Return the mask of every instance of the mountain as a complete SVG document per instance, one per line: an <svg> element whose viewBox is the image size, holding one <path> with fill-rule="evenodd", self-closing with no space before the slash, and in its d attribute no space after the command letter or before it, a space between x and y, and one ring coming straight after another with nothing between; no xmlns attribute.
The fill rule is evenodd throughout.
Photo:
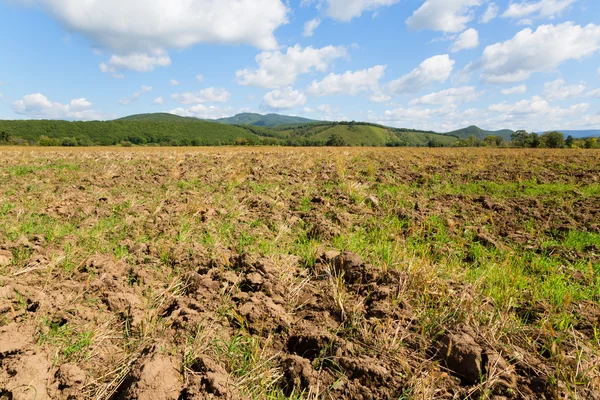
<svg viewBox="0 0 600 400"><path fill-rule="evenodd" d="M291 143L305 143L317 145L326 143L333 137L338 137L346 146L427 146L431 145L440 146L450 146L458 140L454 137L434 133L387 127L370 123L358 122L321 122L302 125L276 127L271 129L276 132L279 138L286 139ZM258 135L262 134L255 131Z"/></svg>
<svg viewBox="0 0 600 400"><path fill-rule="evenodd" d="M135 116L113 121L102 121L74 122L55 120L0 120L0 132L7 132L11 137L34 143L39 143L41 138L45 144L54 145L97 145L109 146L127 142L135 144L194 145L210 146L221 145L232 145L238 143L259 143L261 139L245 128L192 118L180 117L168 114L150 114L139 116Z"/></svg>
<svg viewBox="0 0 600 400"><path fill-rule="evenodd" d="M252 113L244 113L233 116L234 117L223 118L215 120L217 122L234 125L247 125L271 127L276 126L285 125L302 124L316 122L318 122L314 120L298 117L275 114L270 114L264 115Z"/></svg>
<svg viewBox="0 0 600 400"><path fill-rule="evenodd" d="M173 114L167 113L149 113L145 114L139 114L128 116L114 120L115 121L138 121L161 122L182 122L199 121L199 119L192 117L184 117Z"/></svg>
<svg viewBox="0 0 600 400"><path fill-rule="evenodd" d="M600 137L600 129L595 129L597 130L557 130L558 132L562 132L565 136L566 137L570 135L571 136L575 138Z"/></svg>
<svg viewBox="0 0 600 400"><path fill-rule="evenodd" d="M465 128L446 133L445 135L458 137L460 139L464 139L468 138L474 134L478 139L483 139L488 136L499 136L508 141L511 140L511 136L514 132L508 129L496 131L490 131L484 130L476 126L472 126Z"/></svg>

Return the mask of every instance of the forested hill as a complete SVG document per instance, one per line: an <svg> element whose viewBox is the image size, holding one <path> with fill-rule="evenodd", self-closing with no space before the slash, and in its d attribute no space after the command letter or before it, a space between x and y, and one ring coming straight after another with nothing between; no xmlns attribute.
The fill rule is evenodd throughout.
<svg viewBox="0 0 600 400"><path fill-rule="evenodd" d="M194 117L185 117L173 114L167 113L150 113L146 114L138 114L125 117L114 120L115 121L135 121L158 122L192 122L199 121L199 119Z"/></svg>
<svg viewBox="0 0 600 400"><path fill-rule="evenodd" d="M238 114L232 117L218 119L215 121L227 124L240 125L265 126L269 127L285 125L302 124L315 122L319 122L317 121L300 117L280 115L278 114L270 114L264 115L253 113L241 113L243 114Z"/></svg>
<svg viewBox="0 0 600 400"><path fill-rule="evenodd" d="M236 126L204 121L196 119L172 116L176 118L167 121L160 119L156 121L145 119L106 121L74 122L51 120L32 120L0 121L0 131L19 139L29 142L45 145L114 145L123 143L140 144L185 145L221 145L234 144L241 141L256 141L258 137L246 129Z"/></svg>
<svg viewBox="0 0 600 400"><path fill-rule="evenodd" d="M508 129L496 131L490 131L484 130L476 126L469 126L471 127L464 128L454 131L446 133L445 135L452 136L456 137L460 139L465 139L474 136L478 139L483 139L488 136L495 136L500 137L507 141L511 140L511 136L514 132Z"/></svg>
<svg viewBox="0 0 600 400"><path fill-rule="evenodd" d="M50 146L129 145L215 146L222 145L245 145L328 146L429 146L434 147L451 146L458 141L455 137L414 130L391 128L373 124L357 122L314 122L273 127L246 125L233 125L165 114L144 114L111 121L74 122L51 120L28 120L0 121L0 142L16 144L34 144ZM1 139L9 136L10 140Z"/></svg>

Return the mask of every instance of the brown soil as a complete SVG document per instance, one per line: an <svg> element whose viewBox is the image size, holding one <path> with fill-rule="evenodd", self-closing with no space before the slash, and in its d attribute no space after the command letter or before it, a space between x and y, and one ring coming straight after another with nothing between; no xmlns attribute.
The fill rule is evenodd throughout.
<svg viewBox="0 0 600 400"><path fill-rule="evenodd" d="M128 200L130 209L119 217L128 221L132 231L120 242L128 257L118 258L110 251L81 255L67 274L57 268L68 256L64 246L72 237L57 243L35 231L11 241L0 235L0 296L0 399L235 399L252 397L239 379L253 379L253 370L242 376L217 348L239 337L254 339L260 352L254 355L269 366L270 378L287 397L346 399L434 398L552 399L565 398L572 389L561 383L555 364L548 361L560 353L582 355L563 359L578 369L593 368L599 352L592 344L600 328L600 308L596 302L575 302L567 305L578 318L573 325L573 341L562 343L560 348L534 352L552 341L557 333L534 324L549 310L549 305L523 301L510 310L497 310L468 284L449 279L433 287L427 271L412 268L384 269L352 252L332 251L331 240L360 226L366 229L391 213L416 225L433 215L442 216L450 231L473 232L474 241L489 249L523 249L549 251L532 231L559 235L572 229L600 233L600 198L575 195L557 204L550 199L513 198L501 199L478 195L413 196L402 203L370 193L359 203L337 187L326 193L311 190L330 181L338 174L330 153L318 160L319 170L313 172L305 158L286 162L263 158L259 150L238 154L181 154L176 159L130 154L130 163L116 165L104 153L60 156L95 169L96 176L79 174L69 181L54 181L42 195L43 214L86 230ZM155 241L178 234L180 215L193 216L192 222L206 228L232 211L192 190L166 190L158 203L134 202L121 192L127 189L141 193L185 179L193 180L202 169L201 186L216 187L219 193L229 190L219 185L225 175L232 182L309 183L297 191L266 194L236 193L240 209L235 221L247 225L257 218L266 218L274 227L256 235L275 236L296 225L306 226L307 238L323 243L312 262L284 251L267 256L244 251L243 245L216 246L218 253L195 240L160 247ZM536 178L547 183L569 181L572 176L553 167L551 161L534 158L527 169L517 170L521 158L490 155L480 169L462 170L460 155L445 154L445 159L381 159L372 179L382 185L398 182L428 187L437 173L455 177L454 183L489 180L507 182ZM438 333L424 333L422 321L427 316L414 312L425 295L445 308L444 299L460 298L462 323L437 321ZM568 260L600 263L600 244L579 251L558 246L550 251L566 262L562 272L583 286L598 279L593 270L588 274L569 267ZM481 326L471 312L514 313L530 325L519 335L504 337L490 325ZM600 399L600 377L576 389L579 398ZM572 175L573 180L596 182L599 166L591 167ZM92 332L91 344L85 352L75 352L84 332ZM14 193L14 217L27 210ZM359 181L364 172L357 163L347 173ZM311 211L300 210L300 197L311 197ZM494 221L489 226L472 222L487 215ZM389 240L401 243L404 231ZM574 160L557 157L564 166Z"/></svg>

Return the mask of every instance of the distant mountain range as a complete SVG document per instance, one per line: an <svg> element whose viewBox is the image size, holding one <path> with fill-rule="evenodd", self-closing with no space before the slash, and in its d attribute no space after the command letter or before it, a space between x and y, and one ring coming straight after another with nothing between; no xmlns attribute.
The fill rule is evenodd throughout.
<svg viewBox="0 0 600 400"><path fill-rule="evenodd" d="M34 120L0 121L0 132L8 133L12 138L30 143L46 143L50 145L78 145L153 144L176 145L207 145L262 144L300 146L320 146L332 143L351 146L452 146L460 140L474 136L480 140L488 136L498 136L508 141L514 132L510 130L489 131L473 126L445 133L402 128L394 128L366 122L337 122L317 121L301 117L272 114L263 115L250 113L239 114L232 117L215 120L206 120L163 113L133 115L111 121L74 122L50 120ZM577 138L595 136L600 136L600 130L575 131L565 130L565 136L571 135Z"/></svg>
<svg viewBox="0 0 600 400"><path fill-rule="evenodd" d="M562 132L565 136L566 137L570 135L574 138L581 138L596 137L600 137L600 129L596 130L557 130L558 132Z"/></svg>
<svg viewBox="0 0 600 400"><path fill-rule="evenodd" d="M461 129L446 133L444 134L446 135L458 137L460 139L464 139L468 138L473 135L477 137L477 139L483 139L488 136L498 136L502 138L507 141L511 140L511 135L515 132L507 129L496 131L490 131L484 130L476 126L469 126L469 127Z"/></svg>
<svg viewBox="0 0 600 400"><path fill-rule="evenodd" d="M225 124L242 125L263 126L270 127L284 125L303 124L305 123L320 122L318 121L300 117L272 114L263 115L254 113L241 113L243 114L238 114L232 117L217 119L216 122L225 123Z"/></svg>

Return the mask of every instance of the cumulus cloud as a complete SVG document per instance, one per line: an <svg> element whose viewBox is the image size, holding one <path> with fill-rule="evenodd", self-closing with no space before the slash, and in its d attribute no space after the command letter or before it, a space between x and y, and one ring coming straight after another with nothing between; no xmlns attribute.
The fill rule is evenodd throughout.
<svg viewBox="0 0 600 400"><path fill-rule="evenodd" d="M539 96L535 96L530 99L524 99L514 103L507 103L491 104L487 110L501 114L496 118L504 124L509 124L514 127L517 123L521 126L555 127L563 124L564 118L581 114L589 110L590 105L586 103L575 104L566 108L556 107L552 107L546 100Z"/></svg>
<svg viewBox="0 0 600 400"><path fill-rule="evenodd" d="M83 120L98 120L104 118L103 114L90 108L94 105L85 98L73 99L68 104L64 104L50 101L47 97L40 93L36 93L26 95L20 100L16 101L12 104L12 108L15 113L31 118L38 119L60 119Z"/></svg>
<svg viewBox="0 0 600 400"><path fill-rule="evenodd" d="M315 31L321 23L321 20L317 18L305 22L303 36L306 37L312 37Z"/></svg>
<svg viewBox="0 0 600 400"><path fill-rule="evenodd" d="M567 85L563 79L558 79L551 82L545 82L544 87L543 97L549 101L556 100L562 100L577 96L581 94L585 91L586 87L583 83Z"/></svg>
<svg viewBox="0 0 600 400"><path fill-rule="evenodd" d="M467 30L458 36L451 47L451 52L458 52L462 50L469 49L473 49L479 46L479 34L477 30L472 28Z"/></svg>
<svg viewBox="0 0 600 400"><path fill-rule="evenodd" d="M198 74L197 76L196 74L196 79L198 82L198 83L202 84L204 80L204 76L200 74Z"/></svg>
<svg viewBox="0 0 600 400"><path fill-rule="evenodd" d="M119 104L126 106L139 99L143 93L152 91L153 87L144 85L142 86L141 86L140 90L134 93L131 97L127 97L123 98L119 101Z"/></svg>
<svg viewBox="0 0 600 400"><path fill-rule="evenodd" d="M523 85L520 85L505 89L501 90L501 93L505 95L519 94L523 94L527 91L527 87L525 84L521 84Z"/></svg>
<svg viewBox="0 0 600 400"><path fill-rule="evenodd" d="M416 10L406 21L409 28L415 30L430 30L455 33L465 30L467 24L474 19L474 9L482 5L483 0L426 0L419 9Z"/></svg>
<svg viewBox="0 0 600 400"><path fill-rule="evenodd" d="M163 97L158 97L154 99L153 104L154 105L162 105L166 102L165 101Z"/></svg>
<svg viewBox="0 0 600 400"><path fill-rule="evenodd" d="M203 119L215 119L224 118L233 115L233 109L229 107L225 108L221 108L216 106L206 106L202 104L198 104L188 108L184 108L180 107L169 111L169 113L176 115L187 117L193 117Z"/></svg>
<svg viewBox="0 0 600 400"><path fill-rule="evenodd" d="M117 72L116 68L112 66L110 66L103 62L99 64L99 68L101 72L111 74L113 78L120 79L124 78L124 74Z"/></svg>
<svg viewBox="0 0 600 400"><path fill-rule="evenodd" d="M177 86L181 83L180 82L174 79L172 79L168 82L173 86Z"/></svg>
<svg viewBox="0 0 600 400"><path fill-rule="evenodd" d="M327 5L326 12L328 16L336 20L347 22L351 21L353 18L360 17L365 11L374 11L384 6L389 6L400 2L400 0L324 0Z"/></svg>
<svg viewBox="0 0 600 400"><path fill-rule="evenodd" d="M288 7L280 0L123 0L84 1L78 0L14 0L21 3L38 5L64 24L71 31L77 32L87 37L93 42L118 54L126 54L136 52L149 52L159 49L183 49L201 43L230 44L247 44L263 49L273 49L278 45L273 32L283 24L287 23Z"/></svg>
<svg viewBox="0 0 600 400"><path fill-rule="evenodd" d="M511 2L507 10L502 15L502 17L515 19L519 19L524 23L530 22L525 18L548 18L552 19L561 15L564 10L579 0L540 0L535 2L526 1Z"/></svg>
<svg viewBox="0 0 600 400"><path fill-rule="evenodd" d="M476 88L472 86L467 86L465 87L453 88L429 94L413 100L408 103L412 106L417 105L451 105L472 102L478 100L482 92L478 92Z"/></svg>
<svg viewBox="0 0 600 400"><path fill-rule="evenodd" d="M527 28L518 33L510 40L488 46L484 51L481 62L484 71L482 77L486 82L499 83L516 82L528 79L535 72L550 70L571 59L579 60L594 53L600 49L600 26L590 24L584 27L568 22L558 25L543 25L534 30Z"/></svg>
<svg viewBox="0 0 600 400"><path fill-rule="evenodd" d="M585 94L587 95L585 96L592 97L600 98L600 89L596 89L591 91Z"/></svg>
<svg viewBox="0 0 600 400"><path fill-rule="evenodd" d="M291 87L287 87L282 89L277 89L268 93L264 97L264 103L268 108L277 109L290 109L297 106L303 106L306 102L307 99L305 95L299 91L295 90L294 91Z"/></svg>
<svg viewBox="0 0 600 400"><path fill-rule="evenodd" d="M272 89L291 85L295 82L298 75L306 74L314 70L321 72L326 72L332 62L337 59L347 56L347 49L344 47L327 46L320 49L316 49L310 46L303 49L300 45L296 45L287 49L286 54L279 51L269 52L262 52L256 56L256 61L259 67L255 70L245 69L236 71L236 81L240 84L246 86L254 86Z"/></svg>
<svg viewBox="0 0 600 400"><path fill-rule="evenodd" d="M102 63L100 67L103 72L115 73L116 71L129 70L140 72L151 72L157 67L166 67L171 65L171 58L162 50L156 50L150 54L144 53L132 53L125 55L113 55L109 60L108 64Z"/></svg>
<svg viewBox="0 0 600 400"><path fill-rule="evenodd" d="M499 7L496 3L492 2L490 3L489 3L487 8L485 12L481 17L479 21L480 23L485 24L489 23L491 21L497 17L499 13Z"/></svg>
<svg viewBox="0 0 600 400"><path fill-rule="evenodd" d="M389 88L392 93L415 93L436 82L442 83L446 81L452 72L455 62L454 60L450 59L449 55L437 55L422 62L419 66L409 73L389 83Z"/></svg>
<svg viewBox="0 0 600 400"><path fill-rule="evenodd" d="M328 75L321 81L313 81L306 91L309 95L315 96L338 95L349 95L354 96L364 92L371 92L378 93L380 90L379 80L383 77L386 67L385 65L378 65L371 68L352 72L348 71L342 74L336 74L332 73Z"/></svg>
<svg viewBox="0 0 600 400"><path fill-rule="evenodd" d="M200 91L196 93L189 92L173 94L172 99L179 102L183 104L197 104L211 102L216 102L225 103L230 99L231 95L226 89L220 88L209 87Z"/></svg>

